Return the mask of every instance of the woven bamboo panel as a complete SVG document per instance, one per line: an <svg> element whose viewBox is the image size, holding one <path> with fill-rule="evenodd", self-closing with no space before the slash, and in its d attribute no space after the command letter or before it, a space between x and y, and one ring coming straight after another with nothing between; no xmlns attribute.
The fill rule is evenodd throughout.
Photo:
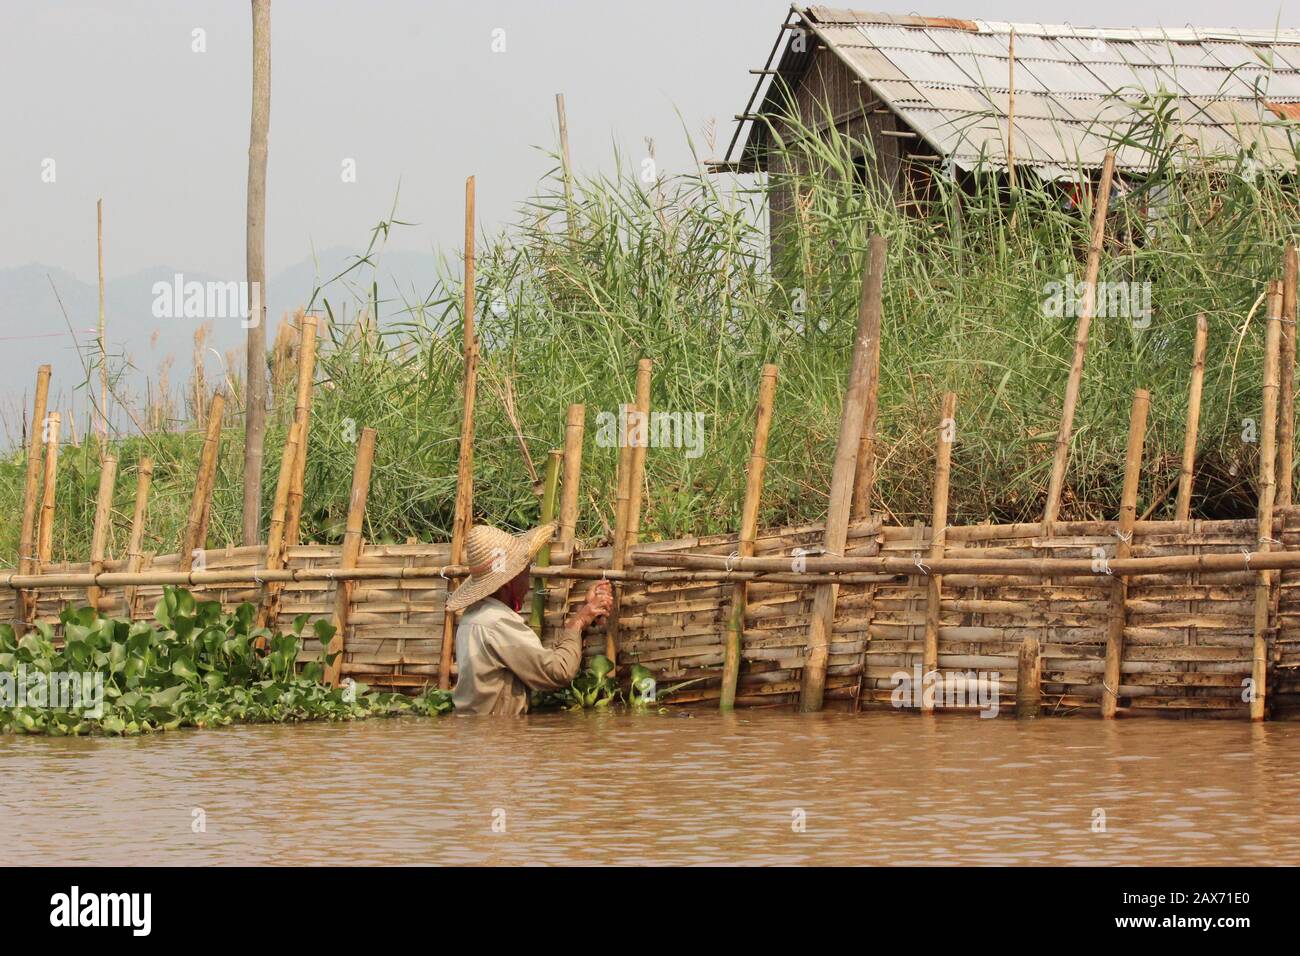
<svg viewBox="0 0 1300 956"><path fill-rule="evenodd" d="M1050 715L1096 710L1101 698L1108 610L1115 579L1103 571L1053 580L1001 575L948 575L942 578L938 664L945 677L975 671L997 685L1006 705L1014 698L1017 657L1027 635L1041 643L1043 706ZM1132 712L1245 716L1242 681L1250 675L1256 574L1243 559L1242 570L1211 574L1186 573L1132 578L1128 590L1119 704ZM846 554L902 557L914 562L917 571L898 583L841 585L830 647L826 697L855 700L863 706L888 707L900 672L910 676L921 664L926 616L930 528L859 523L850 528ZM717 700L732 585L726 581L621 582L619 666L641 663L655 674L661 689L680 687L669 698L682 703ZM413 691L437 681L447 581L434 578L359 581L353 586L342 673L376 687ZM737 702L750 705L790 705L798 699L814 585L756 582L749 585ZM1117 542L1110 524L1058 523L1054 537L1044 539L1037 525L979 525L947 529L946 557L1103 559L1113 557ZM1133 557L1242 552L1255 548L1255 521L1139 522L1134 534ZM1270 634L1270 699L1276 712L1300 707L1300 570L1280 573ZM338 586L332 581L286 584L276 626L287 629L299 615L329 619L334 612ZM358 561L361 567L439 566L449 562L449 544L366 545ZM762 531L755 544L756 556L790 556L819 553L820 525ZM592 581L548 580L543 641L551 642ZM639 544L632 555L661 551L729 555L738 548L735 534ZM210 550L203 556L209 570L255 568L263 561L264 548ZM340 547L308 544L288 549L289 568L336 568ZM85 589L40 589L37 619L55 624L62 606L85 603ZM241 585L195 590L227 607L264 600L264 588ZM1300 508L1280 512L1275 535L1287 550L1300 548ZM149 618L162 588L141 586L130 614ZM609 567L610 548L577 551L577 567ZM107 614L125 615L124 588L108 588L100 604ZM587 656L605 652L605 629L595 627L584 637ZM176 569L176 555L146 556L145 568ZM14 618L14 592L4 593L0 613ZM309 639L301 659L318 659L321 647ZM47 571L86 571L87 564L53 565ZM124 562L109 560L106 570L122 570Z"/></svg>

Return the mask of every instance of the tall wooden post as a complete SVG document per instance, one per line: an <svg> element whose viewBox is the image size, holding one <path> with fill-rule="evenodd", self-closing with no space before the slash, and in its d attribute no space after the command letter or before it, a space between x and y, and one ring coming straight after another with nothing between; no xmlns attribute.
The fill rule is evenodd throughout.
<svg viewBox="0 0 1300 956"><path fill-rule="evenodd" d="M544 525L552 522L555 518L562 452L554 449L549 453L544 475L540 515L540 524ZM530 618L530 625L540 638L543 632L546 595L546 581L538 577L534 582ZM551 547L549 542L539 550L536 563L543 566L550 565Z"/></svg>
<svg viewBox="0 0 1300 956"><path fill-rule="evenodd" d="M952 446L956 436L955 429L956 394L951 391L944 393L936 447L936 465L932 505L930 559L943 559L945 550L948 509ZM927 597L923 652L923 681L938 680L938 639L941 620L942 582L939 573L929 573L927 577ZM928 713L934 710L934 694L922 693L922 711Z"/></svg>
<svg viewBox="0 0 1300 956"><path fill-rule="evenodd" d="M638 363L636 382L636 407L635 411L637 427L633 430L629 424L629 443L635 438L632 453L626 538L626 549L630 549L637 544L641 515L646 456L650 437L650 399L652 364L649 358L641 358Z"/></svg>
<svg viewBox="0 0 1300 956"><path fill-rule="evenodd" d="M375 429L367 427L362 430L358 445L339 566L340 570L351 570L357 566L363 545L364 521L374 454L376 435ZM338 685L341 673L354 581L346 580L337 582L333 621L335 632L326 649L327 663L324 678L326 684L332 687ZM333 657L333 663L329 663L331 655L338 655Z"/></svg>
<svg viewBox="0 0 1300 956"><path fill-rule="evenodd" d="M851 519L856 522L870 518L875 476L875 448L878 426L881 342L880 330L878 328L866 345L867 350L866 359L868 380L862 427L856 459L851 511Z"/></svg>
<svg viewBox="0 0 1300 956"><path fill-rule="evenodd" d="M30 575L37 570L37 506L40 487L42 455L46 437L48 392L51 372L50 365L39 366L37 374L32 418L29 424L27 457L19 547L19 565L21 573ZM31 620L29 605L34 599L34 594L21 590L16 596L16 615L19 623Z"/></svg>
<svg viewBox="0 0 1300 956"><path fill-rule="evenodd" d="M317 318L303 314L302 319L301 347L299 361L299 375L295 408L296 433L293 437L293 465L290 471L283 525L283 541L286 548L299 543L301 515L303 505L306 463L308 455L313 379L318 337Z"/></svg>
<svg viewBox="0 0 1300 956"><path fill-rule="evenodd" d="M152 479L153 461L151 457L142 457L137 464L137 482L134 503L134 507L127 548L127 572L138 573L143 566L143 545L147 514L148 498ZM124 616L129 620L134 618L138 586L132 585L124 590Z"/></svg>
<svg viewBox="0 0 1300 956"><path fill-rule="evenodd" d="M256 545L260 539L261 486L266 420L266 322L265 221L271 78L271 0L252 0L252 94L246 201L246 267L249 299L249 323L246 346L245 427L243 485L242 542L246 547Z"/></svg>
<svg viewBox="0 0 1300 956"><path fill-rule="evenodd" d="M1116 534L1118 538L1115 550L1116 559L1126 559L1131 555L1133 530L1136 522L1136 506L1146 425L1150 402L1149 392L1139 388L1135 393L1131 412L1119 517ZM1118 693L1121 680L1126 619L1127 579L1122 575L1116 575L1111 584L1103 678L1103 694L1101 700L1101 716L1106 719L1114 718L1118 705Z"/></svg>
<svg viewBox="0 0 1300 956"><path fill-rule="evenodd" d="M450 563L459 564L463 561L465 540L472 522L474 414L478 352L474 327L475 279L475 181L473 175L466 180L463 304L462 308L464 351L464 400L459 452L457 487L451 546ZM444 613L443 635L440 653L439 688L449 690L457 615L452 610Z"/></svg>
<svg viewBox="0 0 1300 956"><path fill-rule="evenodd" d="M1058 516L1068 460L1073 418L1077 404L1091 321L1095 313L1097 280L1105 236L1105 226L1114 169L1115 156L1113 151L1108 151L1105 156L1099 184L1093 204L1093 218L1086 270L1084 294L1079 306L1073 356L1063 404L1062 415L1056 438L1054 455L1043 521L1043 535L1048 537Z"/></svg>
<svg viewBox="0 0 1300 956"><path fill-rule="evenodd" d="M1208 327L1205 315L1200 313L1197 318L1197 322L1185 434L1175 512L1175 521L1187 521L1190 514L1190 502L1194 481L1195 461L1204 374Z"/></svg>
<svg viewBox="0 0 1300 956"><path fill-rule="evenodd" d="M882 292L886 242L882 236L876 235L870 238L852 360L843 405L832 475L824 539L825 552L834 555L842 554L846 543L857 460L868 394L872 341L879 337L882 317ZM833 628L838 586L833 583L819 583L815 590L809 625L808 648L801 679L800 710L806 712L820 711L823 704L830 637Z"/></svg>
<svg viewBox="0 0 1300 956"><path fill-rule="evenodd" d="M107 540L111 523L112 502L115 485L118 460L113 454L105 454L101 460L100 475L93 522L89 567L90 574L99 574L103 569ZM97 586L92 586L87 589L87 603L90 608L98 611L101 592Z"/></svg>
<svg viewBox="0 0 1300 956"><path fill-rule="evenodd" d="M1276 441L1278 402L1282 296L1281 283L1272 282L1269 289L1262 409L1257 551L1263 553L1271 550L1276 489ZM1267 713L1267 638L1269 630L1273 573L1266 570L1257 572L1252 655L1252 697L1248 703L1251 720L1263 720Z"/></svg>
<svg viewBox="0 0 1300 956"><path fill-rule="evenodd" d="M1287 509L1292 504L1295 425L1296 307L1297 285L1297 251L1294 243L1288 243L1284 251L1284 267L1279 372L1279 412L1277 480L1277 505Z"/></svg>
<svg viewBox="0 0 1300 956"><path fill-rule="evenodd" d="M767 457L767 449L778 374L777 366L768 364L763 367L756 411L754 433L743 504L737 551L739 557L753 556ZM737 692L747 600L747 585L742 580L733 586L725 640L724 663L719 704L721 710L733 710Z"/></svg>
<svg viewBox="0 0 1300 956"><path fill-rule="evenodd" d="M202 449L184 535L178 557L178 569L187 572L192 569L195 552L205 547L205 540L200 537L205 529L205 516L214 481L218 458L224 409L224 396L221 389L217 389L211 402L205 438Z"/></svg>

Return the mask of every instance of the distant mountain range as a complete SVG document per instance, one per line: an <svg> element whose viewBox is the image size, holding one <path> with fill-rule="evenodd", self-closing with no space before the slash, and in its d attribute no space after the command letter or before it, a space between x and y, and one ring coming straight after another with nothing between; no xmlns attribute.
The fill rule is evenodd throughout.
<svg viewBox="0 0 1300 956"><path fill-rule="evenodd" d="M71 407L77 408L77 431L83 433L90 408L84 389L86 375L81 352L89 362L95 349L98 302L97 284L80 280L62 268L34 263L0 270L0 448L10 447L20 439L24 405L29 416L36 369L42 362L52 365L51 407L66 416ZM233 349L242 358L246 334L238 318L161 318L154 316L155 283L173 283L175 274L182 274L186 283L230 282L243 276L214 276L169 266L159 266L105 281L106 337L111 369L124 368L119 387L138 399L143 396L147 377L156 388L159 368L168 355L175 357L169 375L172 390L178 393L190 379L195 331L210 321L207 345L214 350L205 353L205 372L210 383L220 379L224 354ZM380 254L378 271L365 264L323 291L337 318L345 302L347 319L354 319L372 281L378 282L382 313L396 314L404 303L421 301L437 284L436 254L386 249ZM328 282L356 261L356 251L338 247L308 258L268 278L268 344L282 315L308 303L317 285Z"/></svg>

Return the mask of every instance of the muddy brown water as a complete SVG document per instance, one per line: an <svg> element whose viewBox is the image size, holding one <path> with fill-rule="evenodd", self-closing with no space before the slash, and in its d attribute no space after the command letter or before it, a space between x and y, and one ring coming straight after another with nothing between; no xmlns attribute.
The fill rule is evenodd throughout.
<svg viewBox="0 0 1300 956"><path fill-rule="evenodd" d="M544 714L516 720L485 718L408 719L176 732L137 740L0 737L0 835L10 864L720 864L1300 864L1300 725L1201 721L1049 719L1030 722L958 716L820 714L750 711L728 716L699 710L692 715Z"/></svg>

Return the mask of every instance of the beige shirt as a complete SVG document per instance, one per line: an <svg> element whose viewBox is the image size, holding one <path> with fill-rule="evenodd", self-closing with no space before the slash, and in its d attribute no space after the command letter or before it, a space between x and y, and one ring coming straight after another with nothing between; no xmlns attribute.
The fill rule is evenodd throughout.
<svg viewBox="0 0 1300 956"><path fill-rule="evenodd" d="M550 648L544 646L522 617L497 599L490 597L473 604L463 612L456 631L455 646L458 674L453 699L456 715L519 715L527 712L530 690L547 691L567 686L577 674L581 659L581 633L577 630L562 630Z"/></svg>

